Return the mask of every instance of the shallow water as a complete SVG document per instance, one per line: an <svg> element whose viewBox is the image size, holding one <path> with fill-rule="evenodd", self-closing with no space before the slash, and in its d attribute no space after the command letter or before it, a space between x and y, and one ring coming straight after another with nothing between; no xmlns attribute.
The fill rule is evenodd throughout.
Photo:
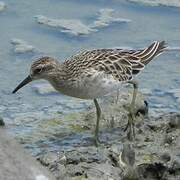
<svg viewBox="0 0 180 180"><path fill-rule="evenodd" d="M28 74L30 65L34 58L46 54L57 57L62 61L66 58L81 50L99 48L124 47L141 48L146 46L155 40L166 40L171 48L180 46L180 8L172 7L152 7L135 4L126 1L108 0L89 1L87 0L63 0L59 1L41 0L37 1L33 0L28 1L20 0L5 0L7 7L0 14L0 75L1 79L0 84L0 114L11 128L11 132L21 136L28 134L32 135L34 131L38 131L43 121L48 118L61 117L61 115L84 110L92 103L64 96L50 91L49 93L38 93L36 86L46 82L34 82L30 85L22 89L15 95L10 94L14 87ZM165 53L157 58L154 62L150 63L137 79L140 81L140 88L148 100L152 113L164 111L180 111L180 52L173 51ZM34 17L40 15L56 19L77 19L86 25L91 24L98 18L98 13L100 9L108 9L113 9L118 17L131 20L131 22L125 23L121 23L115 22L106 27L99 28L97 32L93 32L89 34L75 36L71 34L61 32L59 29L44 26L37 23ZM33 52L19 53L14 52L14 47L11 43L12 38L18 38L27 42L27 44L34 46L35 50ZM176 89L175 93L172 93L172 89Z"/></svg>

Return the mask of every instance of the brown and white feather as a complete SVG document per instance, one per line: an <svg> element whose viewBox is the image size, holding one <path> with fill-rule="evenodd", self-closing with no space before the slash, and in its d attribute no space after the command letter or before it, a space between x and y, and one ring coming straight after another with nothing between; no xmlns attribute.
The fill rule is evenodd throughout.
<svg viewBox="0 0 180 180"><path fill-rule="evenodd" d="M88 68L89 69L93 68L98 71L102 71L107 74L111 74L116 80L121 81L128 81L130 80L142 70L152 59L160 54L165 50L166 46L165 42L164 41L160 42L156 41L153 43L148 47L144 49L140 50L134 50L112 49L99 49L88 51L86 51L74 56L68 60L64 63L70 76L75 77L81 75L84 71L88 72Z"/></svg>

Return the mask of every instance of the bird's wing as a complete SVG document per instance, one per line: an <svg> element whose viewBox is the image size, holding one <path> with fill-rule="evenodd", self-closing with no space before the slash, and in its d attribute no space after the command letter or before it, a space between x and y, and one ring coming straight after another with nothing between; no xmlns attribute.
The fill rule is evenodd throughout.
<svg viewBox="0 0 180 180"><path fill-rule="evenodd" d="M97 62L99 63L95 63L93 67L97 70L99 71L103 71L108 74L112 74L112 76L116 79L120 81L127 81L132 79L134 74L136 74L141 70L145 67L144 66L141 62L140 59L135 56L131 55L129 52L120 50L113 50L113 52L112 53L108 53L104 58L100 60L97 55Z"/></svg>
<svg viewBox="0 0 180 180"><path fill-rule="evenodd" d="M134 50L112 49L98 49L84 52L79 54L75 56L70 60L66 62L69 68L68 70L75 74L72 75L77 75L83 71L83 70L87 70L89 68L93 68L98 71L103 71L107 74L111 74L114 78L120 81L127 81L132 79L133 75L137 75L145 66L147 64L156 56L160 54L165 48L165 43L164 41L160 42L155 41L157 42L152 43L149 47L141 50Z"/></svg>

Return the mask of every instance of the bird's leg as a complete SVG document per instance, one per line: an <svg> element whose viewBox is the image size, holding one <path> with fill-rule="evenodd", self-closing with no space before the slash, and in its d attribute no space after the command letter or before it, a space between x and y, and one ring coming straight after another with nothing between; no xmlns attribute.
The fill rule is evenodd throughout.
<svg viewBox="0 0 180 180"><path fill-rule="evenodd" d="M138 88L138 83L135 81L129 81L128 83L134 84L133 85L133 95L131 103L129 108L128 123L125 129L126 131L129 127L129 130L128 135L130 136L129 139L132 140L135 136L135 130L134 126L135 120L135 102L137 94Z"/></svg>
<svg viewBox="0 0 180 180"><path fill-rule="evenodd" d="M95 139L95 144L97 147L100 141L99 140L98 133L99 135L99 123L101 115L101 110L99 105L97 99L94 99L94 103L96 108L96 112L97 118L95 130L95 134L94 141Z"/></svg>

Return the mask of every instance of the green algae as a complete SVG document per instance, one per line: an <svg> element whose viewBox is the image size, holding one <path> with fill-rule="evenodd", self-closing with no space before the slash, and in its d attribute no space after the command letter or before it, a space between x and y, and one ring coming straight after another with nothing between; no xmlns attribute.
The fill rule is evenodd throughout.
<svg viewBox="0 0 180 180"><path fill-rule="evenodd" d="M78 119L78 121L82 119L82 117L81 113L77 112L75 112L67 114L62 117L64 122L65 120L66 122L69 121L77 121Z"/></svg>
<svg viewBox="0 0 180 180"><path fill-rule="evenodd" d="M43 126L46 127L55 127L61 125L63 125L64 124L62 120L60 119L52 118L54 119L51 119L44 122L46 123L43 123Z"/></svg>
<svg viewBox="0 0 180 180"><path fill-rule="evenodd" d="M88 129L83 126L76 124L70 124L69 127L74 131L78 133L78 132L82 132Z"/></svg>
<svg viewBox="0 0 180 180"><path fill-rule="evenodd" d="M83 176L75 176L77 177L73 177L70 179L75 180L87 180L89 179Z"/></svg>

